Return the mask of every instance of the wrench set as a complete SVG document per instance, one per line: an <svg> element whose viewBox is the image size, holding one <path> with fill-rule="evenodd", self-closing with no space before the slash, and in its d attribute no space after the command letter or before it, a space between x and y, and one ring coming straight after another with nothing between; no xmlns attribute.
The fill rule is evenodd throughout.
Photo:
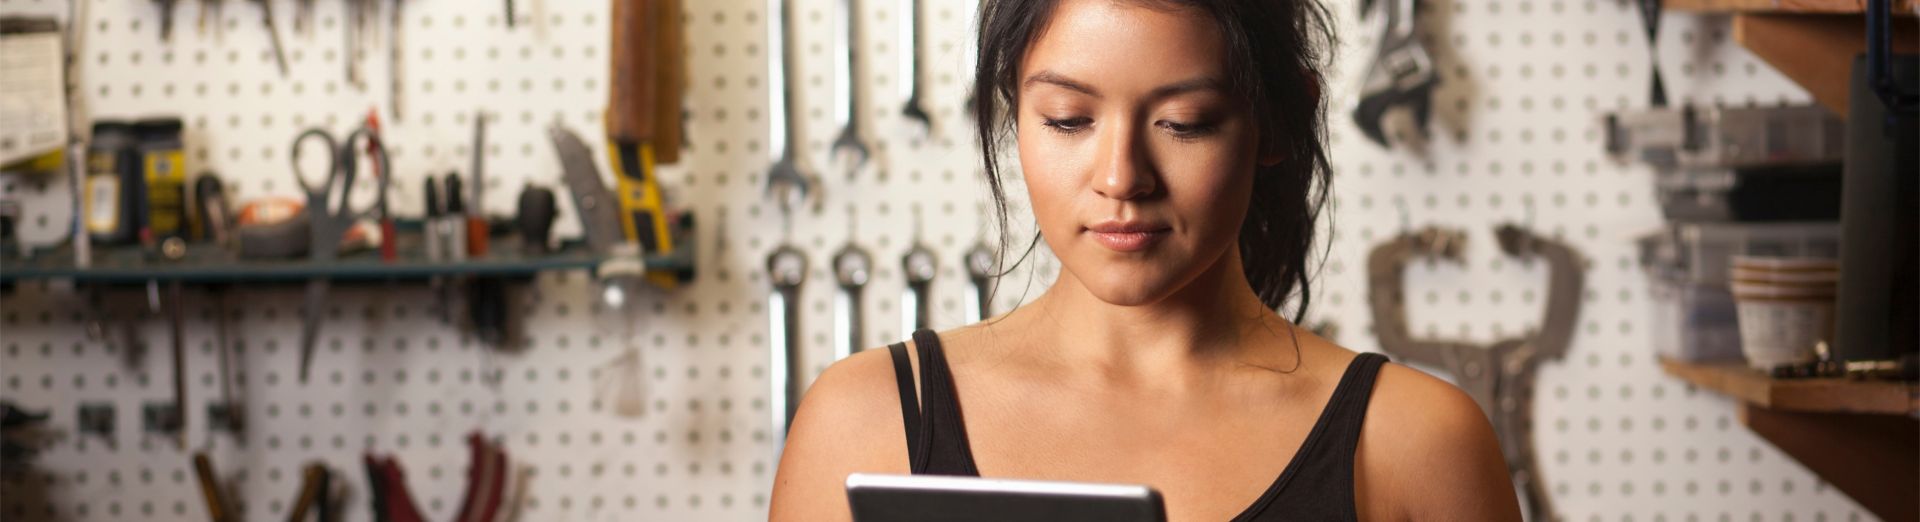
<svg viewBox="0 0 1920 522"><path fill-rule="evenodd" d="M770 392L775 432L784 437L805 387L802 385L811 362L802 343L802 292L810 262L806 253L786 240L766 258L766 273L771 289L767 297L770 368ZM832 362L862 351L872 342L866 336L864 297L877 268L873 254L855 241L854 214L849 206L849 241L840 247L829 261L834 286L833 311ZM933 283L939 271L938 254L917 237L899 260L904 283L899 299L899 331L902 336L921 329L932 329ZM960 260L967 270L971 290L964 296L963 324L970 324L992 316L991 301L999 263L998 253L982 241L968 250Z"/></svg>
<svg viewBox="0 0 1920 522"><path fill-rule="evenodd" d="M769 119L768 151L772 161L765 174L764 195L777 206L789 231L797 215L818 214L823 196L823 179L809 165L800 136L802 114L794 88L801 74L793 0L767 0L767 111ZM847 183L856 182L863 170L875 170L874 155L882 148L861 122L865 66L872 62L862 59L864 0L833 0L830 9L830 44L831 100L828 113L836 130L828 150L831 166L842 172ZM767 255L770 374L774 432L783 439L802 391L804 360L800 336L802 290L810 260L805 252L786 238ZM863 298L877 268L873 254L854 242L851 238L829 259L834 286L833 354L836 361L865 348ZM923 50L919 0L897 0L898 79L894 95L913 139L925 139L933 130L918 63ZM937 254L918 238L899 261L906 284L900 297L900 334L931 327L932 284L938 270ZM975 246L962 260L974 289L966 298L968 323L989 315L991 273L998 256L983 244Z"/></svg>

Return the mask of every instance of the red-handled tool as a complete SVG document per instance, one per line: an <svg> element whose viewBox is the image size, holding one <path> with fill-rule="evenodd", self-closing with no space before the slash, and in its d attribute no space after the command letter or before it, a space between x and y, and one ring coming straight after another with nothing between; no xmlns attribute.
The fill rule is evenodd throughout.
<svg viewBox="0 0 1920 522"><path fill-rule="evenodd" d="M395 222L388 210L385 191L391 183L383 183L378 185L382 191L378 199L379 224L381 235L379 249L382 262L392 262L397 260L397 231ZM382 142L380 121L375 110L369 109L365 119L365 124L369 131L370 138L366 147L366 153L370 155L380 154L384 156L384 151L377 144ZM388 160L371 162L371 173L377 178L391 176L382 167L392 168Z"/></svg>

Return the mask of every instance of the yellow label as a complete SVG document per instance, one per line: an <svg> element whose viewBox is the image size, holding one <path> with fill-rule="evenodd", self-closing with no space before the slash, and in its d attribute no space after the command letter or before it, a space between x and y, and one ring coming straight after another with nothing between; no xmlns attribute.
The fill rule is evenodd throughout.
<svg viewBox="0 0 1920 522"><path fill-rule="evenodd" d="M144 155L145 178L147 183L148 213L147 223L156 237L177 234L183 231L185 208L185 169L183 152L177 149L149 152Z"/></svg>

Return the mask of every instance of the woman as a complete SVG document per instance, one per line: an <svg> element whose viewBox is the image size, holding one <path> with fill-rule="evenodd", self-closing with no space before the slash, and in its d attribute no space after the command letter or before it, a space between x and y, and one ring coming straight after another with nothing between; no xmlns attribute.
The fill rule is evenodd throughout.
<svg viewBox="0 0 1920 522"><path fill-rule="evenodd" d="M867 351L834 364L815 381L799 409L778 469L770 514L774 520L844 520L849 516L842 483L851 472L920 473L1147 484L1161 491L1171 520L1520 520L1516 500L1489 423L1477 405L1457 388L1422 373L1336 346L1274 312L1297 293L1296 322L1309 304L1308 252L1327 177L1320 76L1322 54L1332 46L1324 9L1312 0L988 0L982 8L976 115L990 184L1004 225L1006 209L995 156L1000 138L1011 132L1040 233L1063 266L1054 284L1029 304L984 323L939 333L917 332L910 345Z"/></svg>

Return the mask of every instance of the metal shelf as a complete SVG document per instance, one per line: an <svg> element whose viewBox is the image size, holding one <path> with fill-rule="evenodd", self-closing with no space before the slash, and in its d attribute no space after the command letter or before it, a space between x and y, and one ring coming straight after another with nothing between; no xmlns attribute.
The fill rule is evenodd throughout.
<svg viewBox="0 0 1920 522"><path fill-rule="evenodd" d="M76 268L70 248L63 248L24 261L0 260L0 283L49 279L66 279L78 283L113 284L134 284L152 281L198 283L290 282L320 278L343 280L411 279L438 276L530 276L545 271L594 270L608 258L594 254L580 243L568 243L547 254L524 254L517 240L496 240L485 257L454 261L430 261L419 247L411 248L403 241L397 260L382 262L377 251L357 252L326 264L305 260L241 260L233 252L206 244L191 244L184 259L176 261L155 260L138 247L96 248L90 268ZM693 271L692 244L688 241L675 256L650 256L644 259L646 270L685 273Z"/></svg>

